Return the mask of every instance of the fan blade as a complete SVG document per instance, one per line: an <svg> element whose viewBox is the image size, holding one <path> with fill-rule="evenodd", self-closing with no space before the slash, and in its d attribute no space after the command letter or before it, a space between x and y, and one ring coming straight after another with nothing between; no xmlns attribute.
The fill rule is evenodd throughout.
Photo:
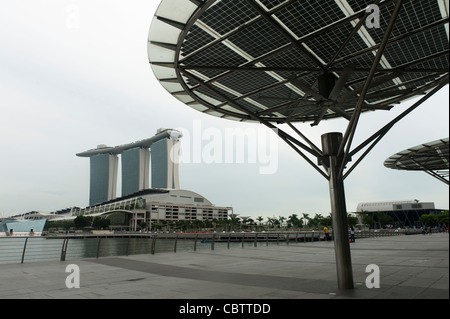
<svg viewBox="0 0 450 319"><path fill-rule="evenodd" d="M402 90L395 90L380 92L375 92L367 95L366 97L367 101L368 99L377 98L388 98L400 95L408 94L414 91L412 90L414 89L404 89Z"/></svg>
<svg viewBox="0 0 450 319"><path fill-rule="evenodd" d="M280 122L280 124L283 124L292 120L296 119L300 117L304 117L313 113L317 112L317 108L315 108L307 111L299 109L293 110L291 114L288 115L284 121Z"/></svg>
<svg viewBox="0 0 450 319"><path fill-rule="evenodd" d="M337 106L331 106L328 108L334 112L340 115L348 120L351 120L351 115L346 112L341 108Z"/></svg>
<svg viewBox="0 0 450 319"><path fill-rule="evenodd" d="M288 81L307 94L312 96L312 97L318 101L328 100L323 96L306 85L302 83L302 82L295 78L289 78Z"/></svg>
<svg viewBox="0 0 450 319"><path fill-rule="evenodd" d="M330 100L336 100L339 96L342 90L345 86L345 85L354 72L355 67L353 65L349 65L344 68L344 70L340 76L339 79L335 85L329 97Z"/></svg>
<svg viewBox="0 0 450 319"><path fill-rule="evenodd" d="M327 107L323 107L321 111L318 116L314 122L314 123L311 124L312 127L319 125L319 124L322 120L326 114L328 110L328 108Z"/></svg>
<svg viewBox="0 0 450 319"><path fill-rule="evenodd" d="M363 107L363 109L376 110L386 110L388 111L392 109L394 107L391 105L376 105L364 104Z"/></svg>
<svg viewBox="0 0 450 319"><path fill-rule="evenodd" d="M377 79L374 79L371 84L370 88L373 88L385 83L386 82L391 81L396 78L397 78L403 74L403 70L397 70L393 72L393 73L382 76ZM362 92L364 86L361 86L361 87L353 91L346 94L337 100L339 101L343 101L352 97L356 96Z"/></svg>

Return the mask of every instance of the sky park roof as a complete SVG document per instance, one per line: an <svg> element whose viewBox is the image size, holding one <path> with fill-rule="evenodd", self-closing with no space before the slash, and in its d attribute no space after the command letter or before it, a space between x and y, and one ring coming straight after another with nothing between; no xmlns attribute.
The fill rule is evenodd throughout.
<svg viewBox="0 0 450 319"><path fill-rule="evenodd" d="M175 97L192 108L211 115L233 120L278 123L309 122L316 126L323 120L340 117L350 120L355 112L382 110L387 111L402 101L428 93L443 82L448 82L449 49L448 0L402 1L395 19L390 19L398 4L397 0L325 0L163 0L156 13L149 32L148 54L154 73L164 87ZM379 62L373 69L373 61L380 50ZM374 5L371 10L366 10L369 5Z"/></svg>
<svg viewBox="0 0 450 319"><path fill-rule="evenodd" d="M102 154L120 154L125 151L136 148L150 148L151 145L165 138L178 139L182 137L182 133L176 130L168 129L160 129L156 135L150 138L132 143L113 147L111 147L104 145L100 145L95 149L90 150L80 153L76 154L76 156L81 157L90 157Z"/></svg>

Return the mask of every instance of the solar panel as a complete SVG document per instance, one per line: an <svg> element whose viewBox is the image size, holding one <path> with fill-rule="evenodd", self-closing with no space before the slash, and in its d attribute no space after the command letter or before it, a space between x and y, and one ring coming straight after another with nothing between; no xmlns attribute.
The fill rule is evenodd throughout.
<svg viewBox="0 0 450 319"><path fill-rule="evenodd" d="M315 126L323 120L340 117L351 119L376 55L392 16L396 1L324 0L163 0L155 15L149 34L148 52L154 73L170 93L195 109L222 117L242 121L265 121L273 123L300 122L312 122ZM448 76L449 56L448 0L410 1L405 0L394 26L368 92L363 101L361 111L389 110L400 102L425 94L435 88L441 80ZM377 2L380 9L380 28L369 28L365 23L367 6Z"/></svg>
<svg viewBox="0 0 450 319"><path fill-rule="evenodd" d="M149 33L148 52L153 71L164 87L180 101L201 112L231 120L259 122L270 128L276 128L276 124L288 124L307 144L278 129L278 135L323 176L329 181L339 289L353 289L353 281L343 180L390 129L395 123L421 104L447 84L449 77L449 47L448 0L210 0L163 0L158 8ZM390 110L399 103L419 95L426 95L352 151L350 149L361 112ZM332 117L350 120L345 135L336 132L322 135L322 151L291 123L309 121L314 126ZM351 167L346 167L352 157L370 144L368 148ZM365 11L370 4L371 10Z"/></svg>
<svg viewBox="0 0 450 319"><path fill-rule="evenodd" d="M384 165L388 168L400 170L415 171L425 171L444 182L448 184L449 172L449 138L443 139L420 145L395 154L385 161Z"/></svg>

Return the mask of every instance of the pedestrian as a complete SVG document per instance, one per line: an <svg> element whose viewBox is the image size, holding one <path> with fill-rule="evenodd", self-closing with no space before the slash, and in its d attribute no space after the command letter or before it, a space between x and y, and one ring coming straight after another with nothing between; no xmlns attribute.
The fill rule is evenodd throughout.
<svg viewBox="0 0 450 319"><path fill-rule="evenodd" d="M355 241L355 234L353 226L351 226L350 229L350 240L353 244Z"/></svg>
<svg viewBox="0 0 450 319"><path fill-rule="evenodd" d="M325 238L328 242L330 239L329 231L328 230L327 226L324 227Z"/></svg>

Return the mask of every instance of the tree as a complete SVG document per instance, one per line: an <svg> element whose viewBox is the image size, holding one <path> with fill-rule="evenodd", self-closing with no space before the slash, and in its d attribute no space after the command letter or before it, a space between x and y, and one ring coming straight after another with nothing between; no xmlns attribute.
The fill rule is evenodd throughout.
<svg viewBox="0 0 450 319"><path fill-rule="evenodd" d="M301 228L303 223L301 219L299 219L297 214L291 214L293 215L289 216L287 220L288 226L289 227Z"/></svg>
<svg viewBox="0 0 450 319"><path fill-rule="evenodd" d="M328 227L333 225L332 219L332 215L331 213L326 217L324 217L322 222L323 224L323 226L327 226Z"/></svg>
<svg viewBox="0 0 450 319"><path fill-rule="evenodd" d="M92 226L95 229L103 229L109 227L110 223L110 220L108 219L103 218L99 216L97 216L93 219Z"/></svg>
<svg viewBox="0 0 450 319"><path fill-rule="evenodd" d="M81 229L82 228L91 226L93 219L91 218L93 217L80 215L81 216L76 217L74 221L74 224L77 229Z"/></svg>
<svg viewBox="0 0 450 319"><path fill-rule="evenodd" d="M303 215L303 218L301 219L305 220L305 221L304 225L307 226L308 226L309 222L310 219L309 214L305 213L301 214Z"/></svg>
<svg viewBox="0 0 450 319"><path fill-rule="evenodd" d="M259 222L260 229L261 231L261 224L263 220L263 217L261 216L259 216L255 219Z"/></svg>
<svg viewBox="0 0 450 319"><path fill-rule="evenodd" d="M423 214L419 219L419 220L423 225L428 226L433 226L444 225L442 224L448 225L449 223L449 213L450 212L446 211L438 214L429 213L431 214Z"/></svg>
<svg viewBox="0 0 450 319"><path fill-rule="evenodd" d="M284 222L286 219L284 216L280 216L278 219L280 227L282 227Z"/></svg>
<svg viewBox="0 0 450 319"><path fill-rule="evenodd" d="M241 219L237 217L233 217L230 219L230 223L231 229L232 231L237 230L236 227L236 226L240 226L241 220Z"/></svg>
<svg viewBox="0 0 450 319"><path fill-rule="evenodd" d="M376 218L378 223L380 227L380 228L385 226L386 225L392 224L394 221L394 219L390 216L385 213L379 212L376 213Z"/></svg>
<svg viewBox="0 0 450 319"><path fill-rule="evenodd" d="M278 227L280 222L279 221L278 219L274 217L275 218L267 217L268 222L267 222L269 226L269 227L273 228L277 228Z"/></svg>
<svg viewBox="0 0 450 319"><path fill-rule="evenodd" d="M445 225L449 225L449 211L446 211L442 212L442 213L438 215L438 223L442 225L445 224Z"/></svg>
<svg viewBox="0 0 450 319"><path fill-rule="evenodd" d="M144 230L148 227L148 224L145 222L140 222L139 227L140 225L141 229L145 229Z"/></svg>
<svg viewBox="0 0 450 319"><path fill-rule="evenodd" d="M347 221L349 226L356 226L358 223L358 218L354 216L353 216L350 214L348 214Z"/></svg>
<svg viewBox="0 0 450 319"><path fill-rule="evenodd" d="M364 212L364 211L360 213L362 216L362 222L364 225L368 225L374 227L376 222L374 218L368 215L368 212Z"/></svg>

